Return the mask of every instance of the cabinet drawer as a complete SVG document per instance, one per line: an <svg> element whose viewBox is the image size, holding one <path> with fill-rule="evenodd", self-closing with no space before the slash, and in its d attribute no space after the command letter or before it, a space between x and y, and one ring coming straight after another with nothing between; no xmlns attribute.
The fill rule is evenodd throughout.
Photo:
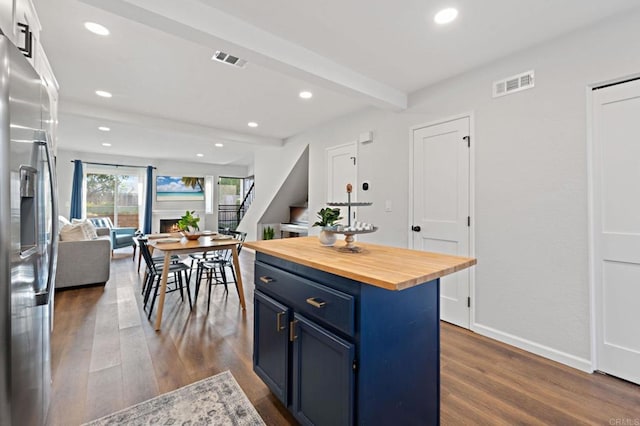
<svg viewBox="0 0 640 426"><path fill-rule="evenodd" d="M329 326L350 336L355 336L355 297L324 285L295 275L262 263L256 262L255 267L255 282L256 288L291 306L298 312L302 313L324 325Z"/></svg>

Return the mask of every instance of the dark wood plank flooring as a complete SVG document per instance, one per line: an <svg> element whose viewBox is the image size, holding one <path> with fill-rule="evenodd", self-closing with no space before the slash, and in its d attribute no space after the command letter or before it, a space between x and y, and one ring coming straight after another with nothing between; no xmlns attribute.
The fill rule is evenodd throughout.
<svg viewBox="0 0 640 426"><path fill-rule="evenodd" d="M288 425L297 423L252 371L253 287L253 254L245 250L240 256L248 310L243 312L239 307L238 297L232 287L227 297L222 286L213 288L210 312L206 308L206 293L202 292L194 311L190 313L187 301L181 302L179 292L167 295L162 332L156 333L141 307L140 278L130 253L120 249L112 261L111 278L107 285L61 291L55 295L55 325L52 340L53 389L48 424L69 426L80 424L229 369L268 425ZM561 425L584 424L638 424L640 420L640 387L615 378L597 374L590 375L442 322L442 368L441 423L446 425L547 424Z"/></svg>

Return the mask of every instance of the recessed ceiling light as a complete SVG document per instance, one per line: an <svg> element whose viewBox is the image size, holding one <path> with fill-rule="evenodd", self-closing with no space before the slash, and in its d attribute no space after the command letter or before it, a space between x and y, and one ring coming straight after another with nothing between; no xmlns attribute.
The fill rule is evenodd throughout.
<svg viewBox="0 0 640 426"><path fill-rule="evenodd" d="M254 128L258 127L258 123L254 122L249 122L247 125L250 127Z"/></svg>
<svg viewBox="0 0 640 426"><path fill-rule="evenodd" d="M104 126L100 126L99 128L98 126L98 130L106 132L109 132L111 129L108 127Z"/></svg>
<svg viewBox="0 0 640 426"><path fill-rule="evenodd" d="M220 143L216 143L215 146L216 147L220 148L224 146L224 144Z"/></svg>
<svg viewBox="0 0 640 426"><path fill-rule="evenodd" d="M101 146L109 147L113 145L110 143L105 142L101 144L103 145Z"/></svg>
<svg viewBox="0 0 640 426"><path fill-rule="evenodd" d="M204 154L201 153L197 153L196 156L199 157L204 157Z"/></svg>
<svg viewBox="0 0 640 426"><path fill-rule="evenodd" d="M454 8L447 8L438 12L434 17L434 21L438 24L446 24L451 22L456 19L458 14L458 10Z"/></svg>
<svg viewBox="0 0 640 426"><path fill-rule="evenodd" d="M313 94L311 92L307 91L302 91L299 93L299 97L303 99L308 99L312 98Z"/></svg>
<svg viewBox="0 0 640 426"><path fill-rule="evenodd" d="M110 34L110 31L105 27L99 24L92 22L85 22L84 27L88 30L93 33L98 35L105 36Z"/></svg>
<svg viewBox="0 0 640 426"><path fill-rule="evenodd" d="M101 90L96 90L95 92L98 96L106 98L111 98L112 96L113 95L109 92Z"/></svg>

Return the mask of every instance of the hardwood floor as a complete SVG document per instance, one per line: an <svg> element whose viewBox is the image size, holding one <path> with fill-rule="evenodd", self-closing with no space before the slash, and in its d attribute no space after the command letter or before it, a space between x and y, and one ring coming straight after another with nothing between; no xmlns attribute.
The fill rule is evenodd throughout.
<svg viewBox="0 0 640 426"><path fill-rule="evenodd" d="M77 425L229 369L268 425L288 425L297 423L252 371L253 287L253 253L242 251L241 262L247 306L246 313L240 310L237 295L231 287L227 298L221 285L213 288L210 313L206 308L206 293L202 292L194 311L190 313L187 301L181 302L179 292L167 295L162 331L156 334L141 307L140 279L130 253L120 250L112 261L111 278L107 285L58 292L55 297L55 325L52 340L53 389L48 425ZM441 423L445 425L547 424L568 425L577 424L636 425L640 423L640 387L608 376L587 374L447 324L442 323Z"/></svg>

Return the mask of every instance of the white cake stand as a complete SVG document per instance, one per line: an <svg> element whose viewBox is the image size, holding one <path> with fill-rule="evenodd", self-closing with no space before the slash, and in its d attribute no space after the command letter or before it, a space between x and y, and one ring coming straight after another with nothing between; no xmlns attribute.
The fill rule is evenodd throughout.
<svg viewBox="0 0 640 426"><path fill-rule="evenodd" d="M343 247L339 247L338 250L343 252L358 253L362 251L362 249L354 245L354 235L370 233L377 231L378 228L374 226L372 229L364 230L344 230L351 227L351 207L367 206L371 206L372 202L352 202L351 200L352 184L346 184L347 202L329 202L326 204L330 206L341 207L345 206L348 208L347 219L348 223L347 227L342 226L332 227L328 227L322 228L327 232L345 235L345 239L346 245Z"/></svg>
<svg viewBox="0 0 640 426"><path fill-rule="evenodd" d="M378 228L374 226L372 229L366 230L344 230L344 227L333 228L323 228L324 231L336 234L341 234L345 235L345 239L346 245L342 247L338 247L337 251L353 253L358 253L362 252L362 248L354 245L354 235L371 233L377 231Z"/></svg>

